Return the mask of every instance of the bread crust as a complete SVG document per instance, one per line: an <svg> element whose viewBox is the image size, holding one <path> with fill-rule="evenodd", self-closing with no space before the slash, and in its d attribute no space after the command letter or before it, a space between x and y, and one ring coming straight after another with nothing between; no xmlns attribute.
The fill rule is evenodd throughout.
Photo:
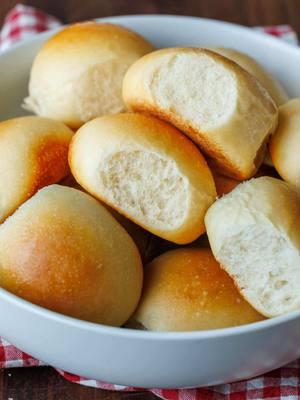
<svg viewBox="0 0 300 400"><path fill-rule="evenodd" d="M126 70L136 59L153 50L153 46L145 39L136 33L124 27L108 23L86 22L71 25L63 29L51 37L42 47L34 60L31 71L29 86L29 95L24 101L24 107L36 114L60 120L75 130L87 121L103 114L109 114L124 111L124 106L121 95L122 80Z"/></svg>
<svg viewBox="0 0 300 400"><path fill-rule="evenodd" d="M300 99L292 99L279 108L279 123L277 129L271 139L269 148L272 161L277 171L282 178L293 185L298 189L300 188L300 168L299 164L300 144Z"/></svg>
<svg viewBox="0 0 300 400"><path fill-rule="evenodd" d="M41 117L29 116L4 121L0 123L0 196L0 221L2 221L14 212L18 206L19 206L42 187L52 183L56 183L69 173L68 158L68 149L73 133L69 128L60 122Z"/></svg>
<svg viewBox="0 0 300 400"><path fill-rule="evenodd" d="M288 101L289 97L286 91L276 79L261 65L253 58L246 54L237 50L229 48L213 47L208 48L213 51L226 57L235 62L256 78L267 91L270 95L278 107Z"/></svg>
<svg viewBox="0 0 300 400"><path fill-rule="evenodd" d="M42 189L24 204L8 219L0 227L0 286L31 302L54 311L80 319L120 327L132 314L138 302L141 293L143 274L141 260L136 245L124 229L99 202L87 194L75 189L58 185L51 185Z"/></svg>
<svg viewBox="0 0 300 400"><path fill-rule="evenodd" d="M138 308L132 318L149 330L160 331L183 331L215 329L241 325L262 320L264 318L242 298L231 279L214 258L210 249L198 248L182 248L169 251L158 257L145 267L145 275L143 293Z"/></svg>

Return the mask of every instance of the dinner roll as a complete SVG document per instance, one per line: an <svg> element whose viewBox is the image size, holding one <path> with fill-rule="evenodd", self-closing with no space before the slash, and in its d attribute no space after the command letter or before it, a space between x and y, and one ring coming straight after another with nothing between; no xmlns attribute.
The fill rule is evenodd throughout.
<svg viewBox="0 0 300 400"><path fill-rule="evenodd" d="M85 122L98 116L120 112L124 109L121 93L122 80L126 70L133 62L145 54L153 50L152 45L139 35L121 26L106 23L87 22L71 25L58 32L46 42L38 53L32 65L29 86L29 96L24 101L24 107L28 110L40 115L60 120L75 129Z"/></svg>
<svg viewBox="0 0 300 400"><path fill-rule="evenodd" d="M274 166L282 178L292 184L300 190L300 98L291 100L279 108L279 124L277 129L271 139L270 146L270 152Z"/></svg>
<svg viewBox="0 0 300 400"><path fill-rule="evenodd" d="M182 248L165 253L152 261L145 269L145 279L142 297L133 318L149 330L162 331L185 331L214 329L240 325L258 321L264 319L240 295L231 278L222 270L209 249Z"/></svg>
<svg viewBox="0 0 300 400"><path fill-rule="evenodd" d="M224 196L209 208L205 218L208 237L215 257L222 266L234 280L241 293L250 304L259 312L267 317L274 317L300 308L300 257L299 253L300 245L300 195L292 186L281 180L269 177L261 177L253 179L238 186L230 193Z"/></svg>
<svg viewBox="0 0 300 400"><path fill-rule="evenodd" d="M229 59L208 50L197 48L172 48L159 50L143 57L131 66L124 77L123 88L124 101L131 110L149 113L160 117L176 126L191 138L212 160L221 173L239 180L246 179L254 175L257 169L263 160L269 135L273 132L277 124L277 107L266 91L255 78Z"/></svg>
<svg viewBox="0 0 300 400"><path fill-rule="evenodd" d="M70 129L60 122L40 117L28 116L8 120L0 123L0 223L8 216L21 204L40 188L49 184L57 182L69 173L68 160L68 147L73 133Z"/></svg>
<svg viewBox="0 0 300 400"><path fill-rule="evenodd" d="M51 185L41 190L25 203L8 219L0 227L0 286L29 301L54 311L84 320L116 326L122 325L134 311L140 297L142 286L142 266L138 251L133 241L125 231L103 206L89 195L75 189L56 185Z"/></svg>
<svg viewBox="0 0 300 400"><path fill-rule="evenodd" d="M288 101L288 96L285 90L275 78L261 65L255 60L251 57L244 53L230 48L225 48L211 47L210 49L215 52L224 56L235 62L255 77L262 85L267 91L275 102L278 107Z"/></svg>
<svg viewBox="0 0 300 400"><path fill-rule="evenodd" d="M204 232L204 216L206 211L215 199L216 193L213 178L204 158L194 144L176 129L164 122L152 117L139 114L123 114L113 115L96 119L87 123L78 130L70 147L69 160L72 173L79 184L95 197L103 201L136 223L158 236L180 244L191 242Z"/></svg>
<svg viewBox="0 0 300 400"><path fill-rule="evenodd" d="M100 202L113 216L123 227L131 237L134 241L138 248L143 261L147 261L151 257L152 251L152 245L151 234L147 231L142 228L110 207L106 203ZM86 192L85 189L80 186L72 175L71 174L58 183L62 184L61 185L70 187Z"/></svg>

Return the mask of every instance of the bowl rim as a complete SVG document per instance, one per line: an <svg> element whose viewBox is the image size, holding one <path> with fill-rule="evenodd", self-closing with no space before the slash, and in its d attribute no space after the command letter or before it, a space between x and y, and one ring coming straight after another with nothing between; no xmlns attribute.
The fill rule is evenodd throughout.
<svg viewBox="0 0 300 400"><path fill-rule="evenodd" d="M72 326L78 329L90 331L101 334L106 334L126 338L146 340L174 340L178 341L187 340L196 340L211 339L219 337L237 336L260 331L278 326L300 317L300 310L293 311L284 315L267 319L249 324L239 326L210 330L189 331L169 332L162 332L142 330L120 327L115 327L82 320L56 312L30 302L17 296L0 287L0 301L4 301L11 304L12 306L20 308L37 316L51 320L57 323Z"/></svg>
<svg viewBox="0 0 300 400"><path fill-rule="evenodd" d="M300 48L294 44L281 40L274 36L265 34L257 30L253 29L255 27L250 27L225 21L214 19L187 15L165 14L130 14L126 15L120 15L95 18L88 20L79 21L79 23L89 21L118 23L122 24L122 21L129 21L144 20L148 19L153 20L168 20L172 21L177 20L188 21L194 23L199 23L210 25L214 25L217 27L222 27L225 29L238 32L242 31L244 35L257 38L257 40L263 41L267 44L268 43L280 48L284 48L289 51L300 54ZM7 49L0 51L0 58L7 54L13 53L18 49L47 38L56 32L71 24L64 24L46 31L38 33L32 37L26 38L20 42L14 44Z"/></svg>
<svg viewBox="0 0 300 400"><path fill-rule="evenodd" d="M158 332L108 326L78 319L61 314L47 309L32 303L17 296L0 287L0 301L10 303L12 306L20 308L37 316L84 330L92 331L96 333L133 339L147 340L172 341L214 339L212 338L247 334L278 326L289 322L300 317L300 309L284 315L245 325L233 327L210 330L175 332ZM244 26L219 20L199 17L167 14L138 14L134 15L126 15L98 18L93 19L99 22L106 22L119 23L140 20L141 22L147 20L179 20L205 24L223 28L238 33L242 32L244 36L253 37L265 43L282 49L283 48L289 52L300 54L299 48L293 44L282 41L277 38L270 35L266 35ZM17 52L20 48L29 46L34 43L42 41L67 25L61 26L38 34L19 43L12 45L11 47L0 52L0 59L7 55Z"/></svg>

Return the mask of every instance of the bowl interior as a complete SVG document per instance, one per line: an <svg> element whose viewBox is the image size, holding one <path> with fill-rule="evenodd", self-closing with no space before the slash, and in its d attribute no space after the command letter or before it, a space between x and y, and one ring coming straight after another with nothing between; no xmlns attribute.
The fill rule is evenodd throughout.
<svg viewBox="0 0 300 400"><path fill-rule="evenodd" d="M251 55L264 65L283 85L291 97L300 96L300 70L298 66L300 62L300 52L295 46L284 43L277 39L240 26L217 21L189 17L149 15L150 16L125 16L99 19L121 24L134 30L145 36L157 47L192 46L221 46L234 48ZM0 120L27 114L21 107L22 100L27 94L28 79L33 58L44 41L53 34L53 31L38 35L32 39L16 46L0 55ZM20 307L32 307L32 312L46 312L49 318L64 318L69 322L73 320L42 309L20 300ZM5 301L18 303L18 299L0 288L0 298ZM295 312L290 315L274 319L274 324L283 322L287 319L299 317L300 312ZM236 332L244 333L244 327L219 330L230 334ZM254 329L266 326L273 323L271 320L252 324ZM136 335L147 335L152 333L143 332L131 331ZM78 323L91 328L93 324L78 321ZM117 328L107 328L111 333L121 331ZM176 338L181 335L186 338L186 334L175 334ZM210 331L214 336L218 331ZM169 334L167 335L170 339L174 334ZM191 333L192 338L196 333ZM205 334L198 331L200 335Z"/></svg>

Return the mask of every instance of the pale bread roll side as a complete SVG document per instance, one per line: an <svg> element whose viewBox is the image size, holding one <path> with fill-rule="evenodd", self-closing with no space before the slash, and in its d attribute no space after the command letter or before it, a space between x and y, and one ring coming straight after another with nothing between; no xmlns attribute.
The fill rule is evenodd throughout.
<svg viewBox="0 0 300 400"><path fill-rule="evenodd" d="M255 77L267 91L275 102L277 106L279 106L285 103L290 99L287 93L280 83L272 76L270 72L265 69L262 65L258 63L255 59L244 53L231 48L209 47L209 49L213 51L226 57L235 62Z"/></svg>
<svg viewBox="0 0 300 400"><path fill-rule="evenodd" d="M153 50L153 46L141 36L124 27L107 23L85 22L71 25L66 27L47 40L38 53L34 60L31 71L29 86L29 95L24 101L24 107L38 115L60 120L73 128L77 128L87 121L101 115L117 113L125 110L121 92L123 76L130 65L143 55Z"/></svg>
<svg viewBox="0 0 300 400"><path fill-rule="evenodd" d="M133 319L149 330L160 331L184 331L216 329L246 324L262 320L264 318L248 304L239 293L232 280L214 258L210 249L183 248L170 251L158 257L145 267L144 287L141 299Z"/></svg>
<svg viewBox="0 0 300 400"><path fill-rule="evenodd" d="M270 152L273 163L276 169L282 178L296 187L300 190L300 99L294 99L279 107L279 123L277 129L271 139L270 144Z"/></svg>
<svg viewBox="0 0 300 400"><path fill-rule="evenodd" d="M213 178L205 160L195 145L175 128L156 118L139 114L118 114L118 115L102 117L89 122L79 129L74 137L70 148L69 157L70 167L77 182L95 197L101 200L140 226L156 235L179 244L189 243L194 240L204 232L204 216L206 211L216 198L216 192Z"/></svg>
<svg viewBox="0 0 300 400"><path fill-rule="evenodd" d="M153 114L173 124L191 138L212 160L221 173L239 180L243 180L253 176L264 159L267 141L277 125L277 108L271 97L255 78L237 64L227 58L208 50L197 48L172 48L155 51L141 58L131 66L124 77L123 86L123 98L130 110Z"/></svg>
<svg viewBox="0 0 300 400"><path fill-rule="evenodd" d="M270 95L278 107L288 101L289 97L287 93L280 83L266 69L253 58L246 54L242 52L229 48L214 47L210 47L209 49L230 59L235 62L255 77L262 85L267 91ZM264 164L271 166L273 166L270 156L268 151L264 160Z"/></svg>
<svg viewBox="0 0 300 400"><path fill-rule="evenodd" d="M25 201L41 187L57 182L69 173L68 160L68 149L73 133L69 128L60 122L41 117L29 116L7 120L0 123L0 223L13 212L17 207Z"/></svg>
<svg viewBox="0 0 300 400"><path fill-rule="evenodd" d="M214 256L232 278L243 296L257 311L267 317L274 317L300 308L300 197L299 192L287 183L281 180L269 177L260 177L241 184L213 204L208 211L205 218L207 233Z"/></svg>
<svg viewBox="0 0 300 400"><path fill-rule="evenodd" d="M58 185L51 185L42 189L24 204L8 219L0 227L0 286L31 302L54 311L77 318L108 325L121 326L128 319L135 309L141 294L143 273L140 256L133 241L121 226L100 203L87 194L78 190Z"/></svg>

